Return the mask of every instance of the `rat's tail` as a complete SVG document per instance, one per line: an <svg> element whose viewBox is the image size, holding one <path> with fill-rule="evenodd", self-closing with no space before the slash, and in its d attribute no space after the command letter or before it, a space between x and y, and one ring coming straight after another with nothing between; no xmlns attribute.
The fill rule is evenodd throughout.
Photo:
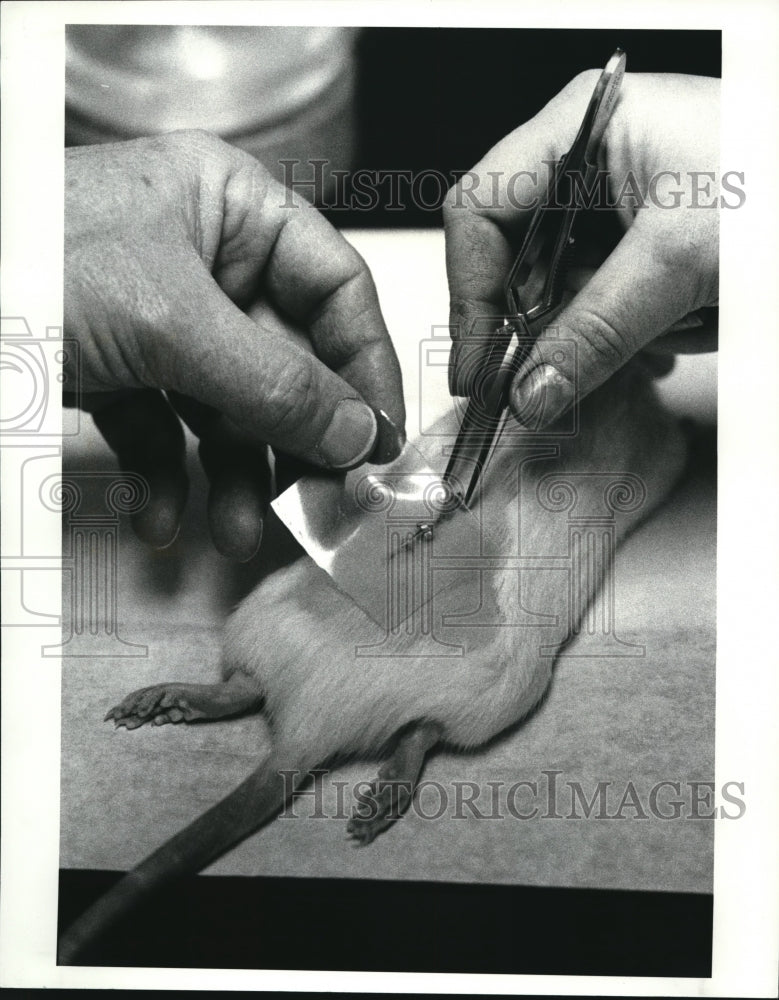
<svg viewBox="0 0 779 1000"><path fill-rule="evenodd" d="M125 876L81 915L63 934L58 946L58 963L62 965L73 964L85 947L92 945L123 916L149 895L176 878L199 871L253 832L279 811L308 775L304 767L290 768L289 757L281 764L280 755L273 751L268 759L230 794L164 844Z"/></svg>

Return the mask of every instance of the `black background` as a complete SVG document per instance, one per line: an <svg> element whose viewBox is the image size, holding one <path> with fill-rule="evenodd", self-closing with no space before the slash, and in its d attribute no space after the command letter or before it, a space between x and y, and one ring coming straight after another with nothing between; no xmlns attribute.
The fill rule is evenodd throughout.
<svg viewBox="0 0 779 1000"><path fill-rule="evenodd" d="M618 46L627 53L627 72L666 72L719 76L721 71L721 33L716 31L383 28L363 30L358 40L357 131L355 170L410 170L413 175L433 169L453 178L474 166L499 140L536 113L577 74L586 69L601 69ZM363 227L440 227L441 211L415 208L407 200L403 211L388 210L383 202L372 212L325 211L335 225Z"/></svg>
<svg viewBox="0 0 779 1000"><path fill-rule="evenodd" d="M472 973L710 977L711 969L712 897L708 895L365 880L254 878L203 876L186 879L165 889L113 930L98 947L82 956L77 964L132 967L241 968ZM66 925L119 878L119 873L66 871L60 877L60 922Z"/></svg>

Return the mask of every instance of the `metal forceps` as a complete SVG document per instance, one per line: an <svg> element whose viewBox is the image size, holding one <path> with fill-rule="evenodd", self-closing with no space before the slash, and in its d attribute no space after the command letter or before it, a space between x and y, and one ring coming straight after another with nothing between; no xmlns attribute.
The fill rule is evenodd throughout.
<svg viewBox="0 0 779 1000"><path fill-rule="evenodd" d="M470 506L481 478L502 432L507 416L508 398L513 378L524 362L537 335L562 305L563 286L573 242L572 231L580 205L576 203L577 185L583 184L588 191L596 175L598 148L615 104L625 67L626 55L618 48L600 75L573 146L555 165L545 197L536 209L517 257L505 283L505 294L509 314L490 336L484 361L478 374L478 387L469 400L443 479L452 497L446 507Z"/></svg>

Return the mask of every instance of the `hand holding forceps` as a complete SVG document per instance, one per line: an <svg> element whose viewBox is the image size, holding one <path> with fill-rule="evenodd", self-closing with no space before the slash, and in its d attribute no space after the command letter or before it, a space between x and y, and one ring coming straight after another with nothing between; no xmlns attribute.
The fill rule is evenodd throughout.
<svg viewBox="0 0 779 1000"><path fill-rule="evenodd" d="M580 206L577 201L577 190L589 190L597 170L598 149L615 104L625 69L626 55L618 48L600 76L572 147L555 165L545 196L533 215L519 252L505 283L507 316L491 335L475 390L470 399L443 478L452 495L453 502L446 507L471 505L479 483L507 420L508 396L513 378L526 359L536 336L562 306L563 287L574 239L573 228Z"/></svg>

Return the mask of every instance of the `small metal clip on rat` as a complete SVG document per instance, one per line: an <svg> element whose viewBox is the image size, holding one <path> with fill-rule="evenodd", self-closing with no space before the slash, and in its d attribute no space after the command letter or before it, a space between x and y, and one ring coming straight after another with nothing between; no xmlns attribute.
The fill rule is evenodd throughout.
<svg viewBox="0 0 779 1000"><path fill-rule="evenodd" d="M614 107L626 65L626 54L618 48L601 73L573 146L555 165L545 197L534 213L518 255L505 283L508 317L494 331L485 348L476 391L471 396L443 478L456 503L447 504L448 509L469 508L505 425L509 394L514 376L522 366L538 333L561 307L564 281L573 243L572 231L579 208L576 192L590 189L596 173L598 148ZM418 536L429 533L430 524L419 525Z"/></svg>

